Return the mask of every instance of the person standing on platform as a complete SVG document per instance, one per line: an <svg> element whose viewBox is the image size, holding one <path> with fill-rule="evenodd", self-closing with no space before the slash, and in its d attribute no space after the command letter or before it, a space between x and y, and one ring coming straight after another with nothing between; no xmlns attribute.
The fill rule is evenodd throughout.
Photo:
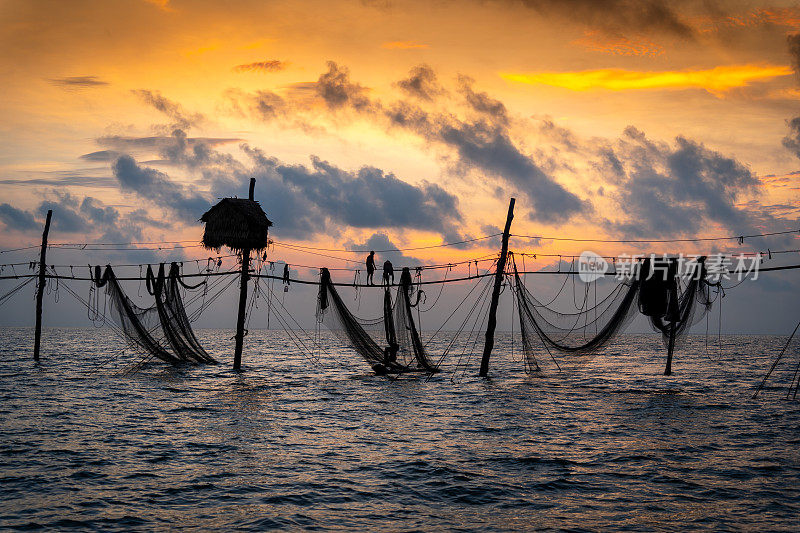
<svg viewBox="0 0 800 533"><path fill-rule="evenodd" d="M366 260L367 282L370 285L374 285L374 281L373 277L376 269L375 264L375 252L371 250Z"/></svg>

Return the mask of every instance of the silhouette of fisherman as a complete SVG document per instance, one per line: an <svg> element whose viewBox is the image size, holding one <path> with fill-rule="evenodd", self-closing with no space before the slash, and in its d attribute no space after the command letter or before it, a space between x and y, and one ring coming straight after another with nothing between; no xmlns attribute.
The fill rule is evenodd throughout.
<svg viewBox="0 0 800 533"><path fill-rule="evenodd" d="M374 285L373 275L376 269L375 264L375 252L371 250L366 260L367 280L368 285Z"/></svg>
<svg viewBox="0 0 800 533"><path fill-rule="evenodd" d="M285 263L284 265L283 276L283 281L286 285L290 285L290 274L289 265Z"/></svg>
<svg viewBox="0 0 800 533"><path fill-rule="evenodd" d="M385 260L383 267L383 283L386 287L394 284L394 270L391 261ZM391 282L389 281L391 277Z"/></svg>

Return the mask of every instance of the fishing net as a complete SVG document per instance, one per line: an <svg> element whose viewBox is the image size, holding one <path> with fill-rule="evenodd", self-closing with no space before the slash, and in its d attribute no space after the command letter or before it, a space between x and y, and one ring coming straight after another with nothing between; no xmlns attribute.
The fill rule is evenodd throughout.
<svg viewBox="0 0 800 533"><path fill-rule="evenodd" d="M412 306L411 301L413 287L408 269L404 269L398 286L396 298L393 303L390 288L385 287L383 298L383 316L375 319L366 319L358 318L348 309L331 280L329 271L323 267L321 273L320 286L316 316L318 321L323 324L341 340L348 345L367 361L377 374L398 374L408 372L436 372L437 368L429 359L420 338L411 313Z"/></svg>
<svg viewBox="0 0 800 533"><path fill-rule="evenodd" d="M185 284L180 277L180 269L177 263L173 262L170 267L169 275L165 276L165 264L160 264L157 278L153 275L152 267L148 264L147 277L148 292L154 296L157 310L163 332L172 350L180 359L205 364L217 364L216 360L209 355L197 340L185 310L180 291L181 286L188 289L195 289L204 283L193 286Z"/></svg>
<svg viewBox="0 0 800 533"><path fill-rule="evenodd" d="M587 305L588 298L584 298L584 302L576 312L561 312L550 307L553 301L546 303L534 296L526 287L518 272L516 264L512 261L515 281L514 285L520 323L521 337L527 372L534 372L542 370L536 356L537 347L542 343L548 351L552 350L573 355L584 355L595 352L607 344L634 316L635 302L639 284L634 276L618 279L617 284L606 297L591 307Z"/></svg>
<svg viewBox="0 0 800 533"><path fill-rule="evenodd" d="M603 300L590 307L584 302L576 312L560 312L539 300L526 288L514 263L515 291L520 319L522 345L528 371L537 371L541 369L535 353L540 341L546 349L574 355L584 355L595 352L607 345L633 318L637 309L648 318L655 331L659 332L670 354L685 336L691 326L703 318L712 305L710 288L715 285L706 281L705 257L698 257L683 273L679 272L678 258L646 258L633 269L630 276L617 278L617 284Z"/></svg>
<svg viewBox="0 0 800 533"><path fill-rule="evenodd" d="M154 337L152 333L159 330L160 321L158 312L155 306L144 308L137 306L123 291L110 265L108 265L102 275L99 266L95 267L94 283L100 288L105 286L109 299L113 317L130 345L165 362L175 365L181 363L180 359L171 353Z"/></svg>
<svg viewBox="0 0 800 533"><path fill-rule="evenodd" d="M640 312L649 318L649 322L655 331L661 333L664 344L669 349L671 334L673 348L681 343L690 328L706 315L712 305L710 290L713 285L706 280L705 257L699 257L682 274L679 270L678 258L655 259L645 258L641 263L639 276L640 280L640 287L638 305Z"/></svg>
<svg viewBox="0 0 800 533"><path fill-rule="evenodd" d="M394 326L397 327L398 359L403 361L405 368L427 372L437 372L438 370L434 363L430 360L421 339L412 315L412 308L417 307L420 301L421 291L414 289L410 271L407 267L402 269L394 307ZM410 303L416 293L417 297L415 303Z"/></svg>
<svg viewBox="0 0 800 533"><path fill-rule="evenodd" d="M206 363L217 363L201 347L194 334L185 311L179 289L180 280L177 265L172 266L168 280L164 274L164 268L161 264L158 279L153 275L152 269L148 269L148 287L155 296L156 303L152 306L145 308L136 305L124 292L112 268L109 264L102 274L99 266L95 268L93 280L97 287L105 287L109 299L113 317L130 345L165 362L175 365L187 362ZM164 335L156 338L158 330Z"/></svg>

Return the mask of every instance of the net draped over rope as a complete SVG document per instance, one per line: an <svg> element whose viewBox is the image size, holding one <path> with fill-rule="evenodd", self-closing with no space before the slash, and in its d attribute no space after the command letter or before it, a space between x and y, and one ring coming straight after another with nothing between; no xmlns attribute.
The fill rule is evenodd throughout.
<svg viewBox="0 0 800 533"><path fill-rule="evenodd" d="M585 305L574 313L559 312L535 297L525 286L513 261L515 288L521 331L523 350L528 371L538 371L541 367L536 357L537 337L546 349L574 355L585 355L596 352L609 343L634 318L636 309L648 317L653 328L661 333L666 346L672 333L673 342L688 332L689 327L703 317L711 306L710 291L711 284L706 281L705 257L700 257L687 274L689 280L682 289L676 259L654 260L646 259L628 276L617 279L618 284L603 300L590 307ZM701 305L698 313L696 302Z"/></svg>
<svg viewBox="0 0 800 533"><path fill-rule="evenodd" d="M516 263L512 262L514 270L514 284L519 314L522 345L527 371L537 371L541 368L536 356L537 337L547 349L577 355L582 355L595 352L607 344L634 316L635 302L639 284L635 277L622 279L606 298L593 307L581 309L573 313L567 313L556 311L535 297L525 286L518 272ZM587 338L587 333L591 328L593 335Z"/></svg>
<svg viewBox="0 0 800 533"><path fill-rule="evenodd" d="M181 357L199 363L214 364L218 362L210 356L201 345L195 335L185 310L180 292L180 286L190 289L198 288L202 283L193 286L185 284L180 277L180 270L177 263L171 263L169 275L165 277L164 264L159 265L158 277L153 276L152 266L148 265L147 276L148 291L155 297L156 306L164 334L174 353Z"/></svg>
<svg viewBox="0 0 800 533"><path fill-rule="evenodd" d="M413 319L412 309L417 303L411 304L414 289L409 268L403 268L394 303L388 285L384 291L383 317L377 319L367 320L358 318L348 309L332 282L328 269L322 268L317 309L317 320L322 323L338 337L349 345L368 362L377 374L397 374L409 372L420 372L433 373L439 370L428 356Z"/></svg>
<svg viewBox="0 0 800 533"><path fill-rule="evenodd" d="M129 343L144 352L173 365L189 362L213 364L217 362L200 345L192 329L184 307L179 288L184 283L180 280L179 267L173 262L168 278L165 274L163 263L159 268L158 277L153 274L152 268L148 266L147 279L148 290L155 298L155 305L145 308L136 305L124 292L112 268L108 264L102 274L99 266L95 267L93 281L97 287L106 287L114 317ZM153 335L160 328L166 343Z"/></svg>
<svg viewBox="0 0 800 533"><path fill-rule="evenodd" d="M639 274L640 282L639 300L638 304L640 312L649 318L650 323L654 330L661 333L665 346L669 345L671 332L674 336L673 343L679 342L685 335L690 327L704 317L711 307L712 302L709 288L715 285L706 281L705 257L700 256L684 277L678 271L678 260L674 258L670 259L654 259L646 258L642 261ZM688 280L681 289L681 280L688 277ZM696 304L700 304L699 310Z"/></svg>

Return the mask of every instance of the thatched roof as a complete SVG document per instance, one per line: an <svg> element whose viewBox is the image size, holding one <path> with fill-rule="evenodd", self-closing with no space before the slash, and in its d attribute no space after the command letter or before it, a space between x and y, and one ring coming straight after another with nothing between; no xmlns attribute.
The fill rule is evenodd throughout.
<svg viewBox="0 0 800 533"><path fill-rule="evenodd" d="M205 223L205 228L202 243L206 248L217 249L226 246L236 252L248 248L252 250L260 250L266 248L268 243L268 229L272 224L257 201L247 199L231 198L224 198L203 215L200 220Z"/></svg>

